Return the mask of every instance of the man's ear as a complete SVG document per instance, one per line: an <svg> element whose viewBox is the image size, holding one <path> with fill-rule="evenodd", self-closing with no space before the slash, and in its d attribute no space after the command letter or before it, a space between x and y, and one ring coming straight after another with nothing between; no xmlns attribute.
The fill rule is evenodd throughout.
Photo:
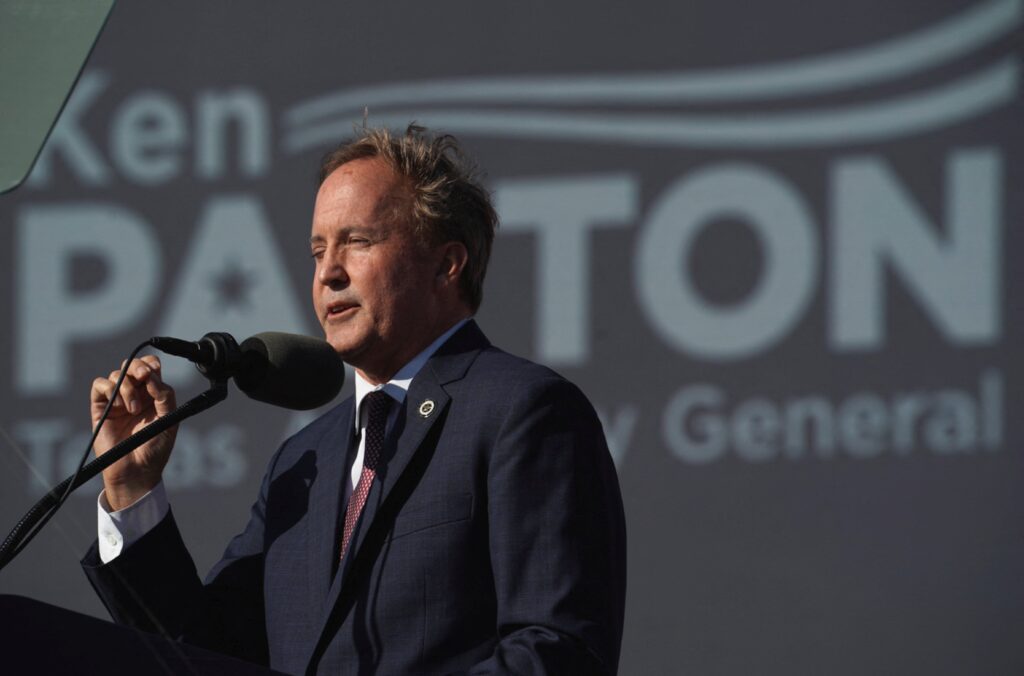
<svg viewBox="0 0 1024 676"><path fill-rule="evenodd" d="M436 278L437 285L444 286L452 285L457 287L462 273L468 261L468 253L464 243L454 241L445 243L441 247L441 256Z"/></svg>

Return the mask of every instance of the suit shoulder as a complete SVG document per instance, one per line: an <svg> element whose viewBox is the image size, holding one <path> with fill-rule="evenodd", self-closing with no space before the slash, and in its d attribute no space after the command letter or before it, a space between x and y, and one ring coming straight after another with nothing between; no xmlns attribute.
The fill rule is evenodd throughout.
<svg viewBox="0 0 1024 676"><path fill-rule="evenodd" d="M502 376L510 378L512 382L553 381L569 381L549 367L509 353L492 345L484 348L466 376L489 377Z"/></svg>
<svg viewBox="0 0 1024 676"><path fill-rule="evenodd" d="M499 391L503 396L513 400L522 397L536 397L543 393L551 392L585 404L590 407L589 400L579 387L549 367L512 354L493 346L489 346L483 350L465 376L470 386L481 385L492 391Z"/></svg>

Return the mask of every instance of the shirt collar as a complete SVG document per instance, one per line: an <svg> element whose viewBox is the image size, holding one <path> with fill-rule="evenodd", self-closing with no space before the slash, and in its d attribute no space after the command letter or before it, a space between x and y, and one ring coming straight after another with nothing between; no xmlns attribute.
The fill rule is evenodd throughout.
<svg viewBox="0 0 1024 676"><path fill-rule="evenodd" d="M373 385L363 378L356 372L354 373L355 395L355 404L354 423L357 434L360 429L360 416L362 402L366 395L377 390L382 390L399 403L403 402L414 378L434 353L459 329L471 319L466 317L455 324L440 336L404 366L386 383L379 385Z"/></svg>

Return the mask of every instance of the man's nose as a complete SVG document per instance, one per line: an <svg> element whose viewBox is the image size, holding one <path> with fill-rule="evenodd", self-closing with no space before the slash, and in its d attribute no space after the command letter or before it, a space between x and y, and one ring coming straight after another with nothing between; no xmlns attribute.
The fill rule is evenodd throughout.
<svg viewBox="0 0 1024 676"><path fill-rule="evenodd" d="M349 279L345 269L343 257L341 253L328 250L324 253L317 270L317 276L318 282L325 286L334 287L347 285Z"/></svg>

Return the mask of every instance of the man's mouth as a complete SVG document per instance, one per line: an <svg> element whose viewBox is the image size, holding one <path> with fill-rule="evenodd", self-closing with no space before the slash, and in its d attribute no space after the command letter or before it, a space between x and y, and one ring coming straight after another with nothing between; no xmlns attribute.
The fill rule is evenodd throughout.
<svg viewBox="0 0 1024 676"><path fill-rule="evenodd" d="M327 318L336 318L344 315L350 311L355 309L358 305L342 302L329 303L326 309L326 314Z"/></svg>

